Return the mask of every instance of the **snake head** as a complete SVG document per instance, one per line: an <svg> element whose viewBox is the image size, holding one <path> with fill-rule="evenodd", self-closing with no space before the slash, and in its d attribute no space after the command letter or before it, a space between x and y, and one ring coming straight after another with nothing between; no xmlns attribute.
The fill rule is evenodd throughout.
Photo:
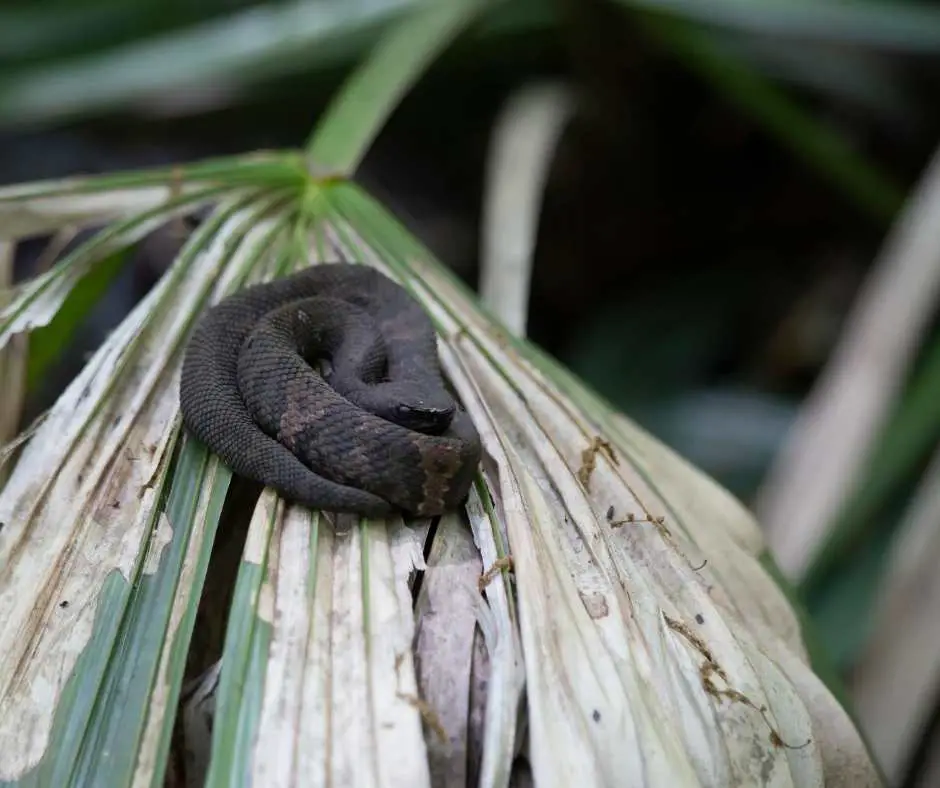
<svg viewBox="0 0 940 788"><path fill-rule="evenodd" d="M436 408L424 403L407 404L401 403L395 406L394 418L385 417L392 421L409 429L431 435L443 433L451 423L455 410L453 404L444 408Z"/></svg>
<svg viewBox="0 0 940 788"><path fill-rule="evenodd" d="M406 381L388 381L341 392L360 408L405 428L430 435L437 435L446 431L450 425L456 411L456 404L447 391Z"/></svg>

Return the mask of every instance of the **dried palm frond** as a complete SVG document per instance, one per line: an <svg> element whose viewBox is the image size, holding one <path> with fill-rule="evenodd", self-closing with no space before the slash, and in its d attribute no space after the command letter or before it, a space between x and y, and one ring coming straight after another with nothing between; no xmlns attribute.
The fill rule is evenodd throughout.
<svg viewBox="0 0 940 788"><path fill-rule="evenodd" d="M525 342L513 338L479 307L471 294L378 203L340 175L354 167L402 89L473 13L472 2L425 10L382 46L324 121L308 155L274 153L173 169L0 189L0 243L69 225L112 223L19 290L0 314L0 353L16 337L53 323L79 283L99 270L103 260L181 213L210 208L161 281L111 334L18 450L9 480L0 490L0 778L18 785L157 785L165 782L172 752L189 750L188 782L215 785L508 786L524 754L537 786L877 785L878 775L846 711L812 670L796 614L764 565L764 543L750 515L727 494ZM220 664L210 668L182 715L177 715L200 602L232 475L179 427L178 381L182 347L199 312L238 287L342 256L379 268L409 289L436 322L445 371L481 433L486 454L466 507L435 522L336 518L285 503L266 490L253 506L229 609L208 611L226 624ZM200 716L211 697L214 708L209 742Z"/></svg>

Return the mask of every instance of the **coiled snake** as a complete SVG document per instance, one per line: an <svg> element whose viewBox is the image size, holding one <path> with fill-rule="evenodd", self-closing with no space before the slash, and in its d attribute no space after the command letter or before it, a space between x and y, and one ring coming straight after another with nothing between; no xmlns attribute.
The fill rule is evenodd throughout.
<svg viewBox="0 0 940 788"><path fill-rule="evenodd" d="M207 311L192 333L183 360L180 395L183 424L235 473L275 489L283 497L320 510L382 516L396 509L415 515L436 515L457 506L467 494L482 453L479 436L469 417L448 392L440 371L434 327L421 306L400 286L370 266L345 263L312 265L293 275L238 291ZM331 368L322 374L314 366L323 361Z"/></svg>

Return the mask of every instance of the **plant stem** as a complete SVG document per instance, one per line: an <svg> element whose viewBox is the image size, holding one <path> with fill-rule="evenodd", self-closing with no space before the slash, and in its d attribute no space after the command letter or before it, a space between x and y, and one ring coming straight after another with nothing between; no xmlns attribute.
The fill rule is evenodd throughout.
<svg viewBox="0 0 940 788"><path fill-rule="evenodd" d="M337 95L307 142L308 164L314 177L349 176L355 171L385 123L411 86L421 77L431 63L480 12L493 6L495 0L449 0L445 3L423 2L381 41L371 55L352 75Z"/></svg>

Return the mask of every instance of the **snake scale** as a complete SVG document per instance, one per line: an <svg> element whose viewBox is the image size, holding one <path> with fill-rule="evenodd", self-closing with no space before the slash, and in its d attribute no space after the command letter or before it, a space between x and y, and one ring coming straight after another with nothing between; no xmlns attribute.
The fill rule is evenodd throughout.
<svg viewBox="0 0 940 788"><path fill-rule="evenodd" d="M333 263L310 266L290 276L239 290L208 310L195 327L185 351L180 387L181 412L185 426L235 473L275 489L282 497L315 509L379 517L397 510L430 517L455 507L466 497L481 456L480 438L469 417L449 393L441 374L433 325L421 306L400 286L367 264Z"/></svg>

